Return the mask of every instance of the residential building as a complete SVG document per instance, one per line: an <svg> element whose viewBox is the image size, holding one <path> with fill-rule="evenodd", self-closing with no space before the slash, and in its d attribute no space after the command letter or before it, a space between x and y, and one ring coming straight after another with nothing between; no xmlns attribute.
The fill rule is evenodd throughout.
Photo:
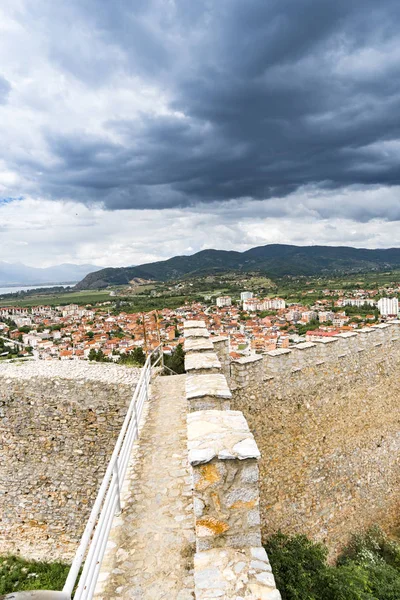
<svg viewBox="0 0 400 600"><path fill-rule="evenodd" d="M240 298L242 302L246 300L254 298L253 297L253 292L244 291L246 292L241 292Z"/></svg>
<svg viewBox="0 0 400 600"><path fill-rule="evenodd" d="M397 316L399 311L399 303L397 298L393 297L393 298L384 297L377 301L379 311L382 316Z"/></svg>
<svg viewBox="0 0 400 600"><path fill-rule="evenodd" d="M231 297L229 296L219 296L221 297L217 297L216 302L217 307L221 308L222 307L226 307L231 306L232 302Z"/></svg>

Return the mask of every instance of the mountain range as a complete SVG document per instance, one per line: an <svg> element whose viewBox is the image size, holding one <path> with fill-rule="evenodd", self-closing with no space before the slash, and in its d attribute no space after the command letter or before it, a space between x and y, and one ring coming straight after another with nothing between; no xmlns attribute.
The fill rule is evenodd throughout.
<svg viewBox="0 0 400 600"><path fill-rule="evenodd" d="M99 268L94 265L89 264L81 265L69 264L67 263L45 268L37 268L28 266L21 263L0 262L0 285L4 286L21 285L55 284L60 283L74 283Z"/></svg>
<svg viewBox="0 0 400 600"><path fill-rule="evenodd" d="M210 249L201 251L190 256L178 256L165 260L132 267L109 268L101 269L87 275L75 288L80 289L94 289L103 288L109 285L120 285L127 284L134 278L163 281L230 271L256 271L270 276L299 275L320 275L392 270L400 267L400 248L378 249L363 249L348 247L316 246L300 246L276 244L270 244L253 248L244 252L228 251Z"/></svg>

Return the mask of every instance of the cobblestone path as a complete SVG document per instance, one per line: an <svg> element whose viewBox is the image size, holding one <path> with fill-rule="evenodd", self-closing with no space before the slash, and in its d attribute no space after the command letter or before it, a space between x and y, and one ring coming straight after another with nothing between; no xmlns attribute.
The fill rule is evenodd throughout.
<svg viewBox="0 0 400 600"><path fill-rule="evenodd" d="M96 595L96 599L147 600L194 600L193 587L194 522L189 471L187 463L186 430L187 409L184 388L185 375L181 376L159 377L154 382L148 411L139 442L135 447L123 490L123 510L120 517L115 517L100 575Z"/></svg>

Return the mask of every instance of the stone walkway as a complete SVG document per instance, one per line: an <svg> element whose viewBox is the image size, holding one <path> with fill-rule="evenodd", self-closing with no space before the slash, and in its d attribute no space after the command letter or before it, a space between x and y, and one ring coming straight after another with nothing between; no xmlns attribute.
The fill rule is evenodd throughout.
<svg viewBox="0 0 400 600"><path fill-rule="evenodd" d="M147 600L194 600L193 588L194 522L192 502L191 483L187 458L187 446L186 421L187 409L184 389L185 375L181 376L159 377L154 382L147 416L141 433L140 442L135 447L123 490L123 510L121 516L114 519L106 553L100 573L96 594L96 599Z"/></svg>

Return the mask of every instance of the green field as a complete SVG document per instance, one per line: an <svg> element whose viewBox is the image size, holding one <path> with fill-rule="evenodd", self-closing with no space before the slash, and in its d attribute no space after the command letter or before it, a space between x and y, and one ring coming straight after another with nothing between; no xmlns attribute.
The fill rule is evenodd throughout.
<svg viewBox="0 0 400 600"><path fill-rule="evenodd" d="M49 305L53 306L60 305L66 305L72 303L82 305L105 301L115 299L110 296L110 291L88 291L70 292L51 294L41 294L28 296L21 299L13 298L2 300L0 300L0 306L13 306L30 307L40 305Z"/></svg>

